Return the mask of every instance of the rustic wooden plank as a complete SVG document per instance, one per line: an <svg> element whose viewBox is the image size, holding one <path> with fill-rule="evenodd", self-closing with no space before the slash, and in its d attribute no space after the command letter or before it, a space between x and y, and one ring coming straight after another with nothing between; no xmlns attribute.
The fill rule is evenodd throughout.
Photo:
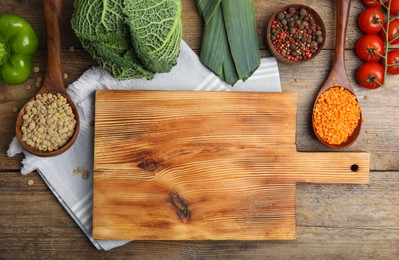
<svg viewBox="0 0 399 260"><path fill-rule="evenodd" d="M334 49L335 25L335 1L331 0L321 1L311 1L307 0L292 1L288 0L278 1L270 1L256 0L255 3L256 16L260 47L262 49L266 49L266 41L264 36L266 32L265 27L270 16L283 5L294 3L300 3L309 5L317 11L323 19L326 26L327 34L327 40L324 49ZM2 12L14 12L23 16L31 23L38 33L40 41L40 48L46 48L44 20L43 0L35 1L29 1L23 0L19 1L11 0L3 0L1 4ZM193 49L200 49L200 45L202 32L202 23L196 7L195 0L183 0L183 37ZM63 39L62 44L64 49L73 46L77 48L82 48L70 27L70 21L73 11L73 0L63 0L62 26L63 30ZM361 31L357 28L357 17L364 8L363 4L359 1L352 1L349 23L350 30L347 36L347 49L354 49L357 39L362 35Z"/></svg>
<svg viewBox="0 0 399 260"><path fill-rule="evenodd" d="M0 172L0 191L1 195L0 202L0 223L6 227L11 226L16 226L21 225L25 228L44 227L48 227L47 221L44 221L43 216L54 219L51 222L53 227L75 227L76 225L71 222L67 224L61 219L69 216L42 180L38 174L31 174L24 176L14 173Z"/></svg>
<svg viewBox="0 0 399 260"><path fill-rule="evenodd" d="M299 258L336 259L396 259L399 252L399 226L397 212L399 205L399 172L372 172L370 185L318 185L300 184L297 188L297 241L199 241L195 242L183 241L136 241L119 248L107 252L97 251L73 221L63 210L36 172L23 177L14 172L1 172L0 177L0 255L1 259L20 259L29 256L33 258L81 259L94 258L119 258L146 259L151 258L174 259L247 259L284 258L295 259ZM30 186L26 184L30 179L34 180L34 185ZM35 216L32 223L29 223L29 215ZM46 200L46 204L40 204L38 200ZM18 209L13 206L19 204Z"/></svg>
<svg viewBox="0 0 399 260"><path fill-rule="evenodd" d="M0 184L0 209L7 217L3 219L0 213L0 258L5 259L38 258L76 259L99 258L152 258L171 259L260 258L296 258L337 259L345 258L358 259L396 259L399 254L398 223L397 211L398 207L398 172L372 172L370 186L318 185L300 184L297 189L297 240L288 242L228 242L168 242L134 242L106 253L96 251L89 241L63 210L43 184L39 190L30 191L24 189L26 180L33 178L33 174L23 178L17 173L8 173L3 170L19 170L21 156L10 159L4 154L14 133L13 124L16 114L11 110L15 106L20 106L35 93L34 87L28 92L23 86L8 86L0 83ZM399 170L397 141L399 137L397 124L399 112L397 101L396 77L390 77L386 88L370 91L355 86L355 90L361 97L367 94L368 100L361 99L365 120L363 130L370 129L370 134L363 133L355 144L347 150L354 151L362 150L372 153L371 167L376 170ZM332 58L332 52L324 50L317 59L299 67L280 65L281 77L284 91L298 92L297 146L300 151L328 151L311 135L310 122L306 122L310 115L310 108L318 88L327 76L328 68ZM68 66L69 83L78 78L80 74L94 63L85 52L75 52L72 56L66 49L73 45L77 49L82 47L69 26L73 0L64 0L63 31L63 61L74 66ZM37 64L46 64L43 4L43 0L32 1L22 0L1 0L0 5L1 12L15 12L27 18L38 31L41 49L38 53ZM183 0L183 28L185 41L198 52L202 32L201 21L196 11L194 0ZM352 6L347 39L347 69L353 84L355 69L361 64L353 51L357 40L362 34L356 25L357 17L364 7L360 0L352 1ZM335 1L298 0L294 2L308 4L320 12L327 26L327 42L324 49L334 49ZM264 27L269 15L281 5L295 1L274 1L255 0L260 49L265 49ZM29 214L33 215L33 225L44 223L42 227L25 226L29 221ZM30 82L33 87L37 76L42 75L44 65L38 75L34 74ZM40 205L32 210L31 199ZM12 217L24 215L23 221ZM4 188L10 197L5 201ZM18 212L12 208L17 201ZM33 199L37 194L41 194L39 199ZM69 227L59 227L64 223ZM295 77L301 82L294 82ZM35 188L39 182L35 180ZM268 55L263 51L262 56Z"/></svg>
<svg viewBox="0 0 399 260"><path fill-rule="evenodd" d="M360 229L374 229L382 232L385 230L393 230L399 237L399 212L398 208L399 202L399 174L396 172L372 172L370 176L370 183L367 185L317 185L299 184L297 187L297 226L309 227L343 228L350 227Z"/></svg>

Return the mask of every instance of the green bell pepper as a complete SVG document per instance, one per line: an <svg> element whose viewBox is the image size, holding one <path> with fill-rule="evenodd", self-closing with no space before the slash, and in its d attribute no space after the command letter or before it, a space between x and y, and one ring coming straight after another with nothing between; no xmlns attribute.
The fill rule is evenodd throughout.
<svg viewBox="0 0 399 260"><path fill-rule="evenodd" d="M14 14L0 14L0 80L8 84L19 84L27 80L32 72L33 66L33 57L38 47L38 39L34 30L28 22L23 18Z"/></svg>

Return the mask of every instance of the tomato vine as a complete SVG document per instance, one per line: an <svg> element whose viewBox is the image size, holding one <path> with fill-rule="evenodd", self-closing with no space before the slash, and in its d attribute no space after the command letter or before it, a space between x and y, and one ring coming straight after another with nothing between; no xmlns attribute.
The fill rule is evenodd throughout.
<svg viewBox="0 0 399 260"><path fill-rule="evenodd" d="M385 24L383 19L376 19L377 15L378 16L374 10L374 17L372 21L374 24L369 25L375 27L376 22L381 25L381 31L379 36L383 40L385 47L382 57L382 64L384 68L384 72L383 79L380 85L384 85L388 74L392 71L396 72L399 62L399 58L394 57L389 59L390 55L393 56L397 54L391 53L390 46L399 43L399 0L362 0L369 8L369 14L371 8L382 8L386 10L386 15ZM367 26L367 23L363 17L366 12L365 10L360 17L364 21L359 21L359 23L363 23L360 28ZM393 74L398 74L396 73L390 73ZM361 30L365 31L364 29Z"/></svg>

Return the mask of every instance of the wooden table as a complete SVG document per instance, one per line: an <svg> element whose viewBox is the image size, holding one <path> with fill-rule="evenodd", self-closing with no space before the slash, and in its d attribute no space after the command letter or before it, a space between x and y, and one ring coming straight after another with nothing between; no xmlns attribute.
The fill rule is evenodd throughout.
<svg viewBox="0 0 399 260"><path fill-rule="evenodd" d="M399 106L399 76L388 78L386 86L377 90L368 90L360 87L355 81L355 72L361 63L354 51L356 41L362 34L357 26L357 17L364 7L360 0L353 0L347 38L346 62L348 73L362 106L364 120L362 133L356 143L346 150L351 151L365 151L371 153L371 176L369 185L319 185L299 184L297 190L297 241L197 241L137 241L107 252L97 251L35 172L22 176L19 172L23 156L8 158L6 152L9 143L15 134L14 127L18 109L37 92L36 81L38 77L43 77L46 63L46 51L43 0L28 1L24 0L1 0L0 12L15 12L29 20L38 33L40 42L35 65L41 69L23 84L15 86L0 84L0 259L41 258L87 258L91 257L112 258L148 258L169 259L216 258L318 258L339 259L344 258L367 259L399 259ZM325 48L317 58L301 66L290 66L279 64L283 91L298 93L297 146L298 151L329 151L315 139L310 126L311 108L318 89L326 78L332 61L335 35L335 0L266 1L255 0L256 12L261 52L262 56L268 56L263 35L268 17L283 4L300 3L311 5L321 14L327 27L327 40ZM63 72L66 76L65 85L71 83L95 63L83 49L70 28L70 20L73 9L73 0L64 0L62 22L62 54ZM193 0L183 0L183 38L195 51L199 53L202 31L202 24Z"/></svg>

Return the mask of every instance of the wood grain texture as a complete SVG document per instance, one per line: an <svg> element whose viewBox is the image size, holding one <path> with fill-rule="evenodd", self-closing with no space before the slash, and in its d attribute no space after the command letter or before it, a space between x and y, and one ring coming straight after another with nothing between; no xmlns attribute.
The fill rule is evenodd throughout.
<svg viewBox="0 0 399 260"><path fill-rule="evenodd" d="M357 26L358 17L364 6L361 0L352 0L345 54L348 75L361 104L364 120L362 132L357 141L344 151L362 151L371 153L370 172L370 185L335 185L297 184L296 212L297 240L293 241L136 241L107 252L97 251L61 206L35 172L23 177L19 173L22 156L8 158L6 153L10 140L15 134L15 121L17 113L13 112L13 107L20 107L39 91L35 86L36 78L43 77L47 60L43 0L1 0L0 5L1 12L12 12L20 14L30 22L38 33L40 46L35 58L35 65L41 69L39 73L33 73L30 79L24 84L13 86L0 83L0 259L48 258L53 259L247 259L396 259L399 254L399 171L399 143L394 140L399 140L399 105L397 101L399 90L396 77L389 77L386 87L370 91L359 86L355 79L357 69L361 63L354 50L357 40L363 35ZM262 57L271 56L266 50L264 34L268 17L283 4L301 3L310 5L322 15L327 28L327 41L323 51L314 60L300 66L279 65L280 74L283 91L298 93L297 129L296 140L298 150L303 152L330 151L315 138L310 127L311 107L320 87L326 79L332 63L335 34L335 0L289 0L277 1L255 0L259 41ZM66 86L78 79L83 72L96 64L82 48L69 25L73 9L73 0L63 0L62 33L62 56L63 72L69 75L63 82ZM202 26L195 5L195 0L183 0L183 38L198 54L201 42ZM30 178L36 183L32 186L26 185ZM75 48L74 52L67 50L71 45ZM365 134L366 128L371 133Z"/></svg>
<svg viewBox="0 0 399 260"><path fill-rule="evenodd" d="M211 95L207 92L171 91L118 91L102 90L96 92L96 106L95 125L93 231L94 238L101 239L168 240L272 240L295 239L295 186L297 182L336 183L368 183L369 171L369 153L298 153L295 146L296 126L296 95L291 93L258 93L216 92ZM355 172L350 171L352 164L360 168Z"/></svg>
<svg viewBox="0 0 399 260"><path fill-rule="evenodd" d="M331 185L301 184L297 185L296 214L296 226L297 240L293 241L134 241L122 247L106 252L96 250L57 201L36 172L24 177L16 172L1 172L0 177L0 255L2 259L50 258L55 259L86 259L90 258L105 259L253 259L396 259L399 254L399 239L398 235L399 225L397 213L399 206L399 172L371 172L369 185ZM27 184L29 180L35 181L31 187Z"/></svg>

